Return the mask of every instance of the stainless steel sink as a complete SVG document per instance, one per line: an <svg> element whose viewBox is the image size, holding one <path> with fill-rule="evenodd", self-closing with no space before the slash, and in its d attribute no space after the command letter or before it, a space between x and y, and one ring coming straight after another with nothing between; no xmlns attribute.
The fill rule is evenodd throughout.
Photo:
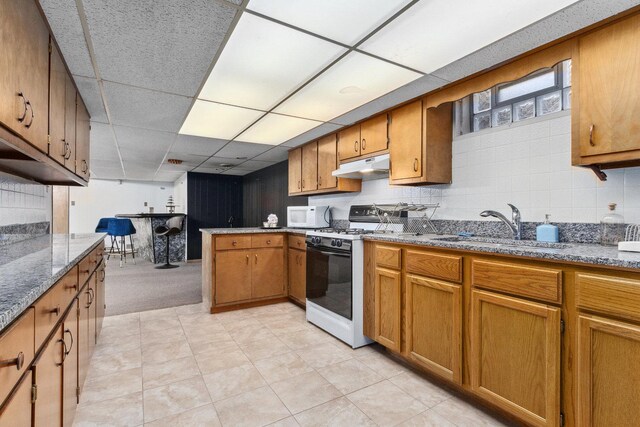
<svg viewBox="0 0 640 427"><path fill-rule="evenodd" d="M566 249L572 246L569 244L563 243L541 242L529 240L522 240L504 239L484 237L447 236L435 238L432 240L450 242L463 242L467 244L474 244L487 247L517 247L529 249Z"/></svg>

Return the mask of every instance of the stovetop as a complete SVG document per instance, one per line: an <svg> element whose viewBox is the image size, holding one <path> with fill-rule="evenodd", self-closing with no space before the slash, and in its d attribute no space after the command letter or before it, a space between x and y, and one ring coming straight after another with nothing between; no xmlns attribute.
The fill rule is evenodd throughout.
<svg viewBox="0 0 640 427"><path fill-rule="evenodd" d="M317 229L312 231L315 233L331 234L348 235L356 235L373 234L375 230L370 230L362 228L350 228L346 229L336 228L326 228L322 229Z"/></svg>

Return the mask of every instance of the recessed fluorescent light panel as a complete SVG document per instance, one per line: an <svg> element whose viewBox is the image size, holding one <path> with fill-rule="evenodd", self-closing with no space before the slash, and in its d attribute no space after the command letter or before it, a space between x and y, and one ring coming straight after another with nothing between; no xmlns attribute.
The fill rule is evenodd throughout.
<svg viewBox="0 0 640 427"><path fill-rule="evenodd" d="M322 124L321 122L270 113L239 136L236 141L264 144L277 145Z"/></svg>
<svg viewBox="0 0 640 427"><path fill-rule="evenodd" d="M494 0L489 2L481 1L446 0L430 0L418 2L380 31L362 44L360 48L365 51L426 73L432 72L564 8L578 1L575 0L538 0L534 1Z"/></svg>
<svg viewBox="0 0 640 427"><path fill-rule="evenodd" d="M251 0L248 9L308 31L351 46L382 24L396 12L409 2L409 0L327 0L317 1L265 0Z"/></svg>
<svg viewBox="0 0 640 427"><path fill-rule="evenodd" d="M182 134L213 138L225 139L230 140L240 132L264 114L264 112L255 110L237 107L200 100L196 100L183 125L179 133Z"/></svg>
<svg viewBox="0 0 640 427"><path fill-rule="evenodd" d="M352 52L337 63L274 110L274 112L323 121L328 121L383 95L420 77L420 74L358 52Z"/></svg>
<svg viewBox="0 0 640 427"><path fill-rule="evenodd" d="M346 49L338 45L256 16L244 13L209 76L198 98L251 108L266 110L272 107L295 89L344 53Z"/></svg>

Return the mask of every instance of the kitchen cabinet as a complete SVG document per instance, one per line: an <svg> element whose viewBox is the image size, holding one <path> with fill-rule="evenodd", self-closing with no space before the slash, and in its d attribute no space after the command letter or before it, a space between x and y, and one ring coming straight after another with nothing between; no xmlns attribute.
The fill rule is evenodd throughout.
<svg viewBox="0 0 640 427"><path fill-rule="evenodd" d="M452 103L445 103L438 107L426 108L422 101L418 100L390 112L389 134L390 168L390 184L428 184L451 183L451 174L452 114Z"/></svg>
<svg viewBox="0 0 640 427"><path fill-rule="evenodd" d="M289 178L289 195L295 195L302 194L307 195L344 192L356 192L361 190L361 180L355 179L333 177L332 172L337 169L337 149L336 134L331 134L320 139L309 143L290 151L288 164Z"/></svg>
<svg viewBox="0 0 640 427"><path fill-rule="evenodd" d="M288 288L289 297L295 302L303 306L306 305L306 251L290 247L288 255L288 269L289 290Z"/></svg>
<svg viewBox="0 0 640 427"><path fill-rule="evenodd" d="M302 148L298 147L288 152L288 182L289 194L292 195L302 192Z"/></svg>
<svg viewBox="0 0 640 427"><path fill-rule="evenodd" d="M484 291L472 290L471 300L471 388L475 393L497 406L517 415L532 425L546 426L559 424L560 415L560 308Z"/></svg>
<svg viewBox="0 0 640 427"><path fill-rule="evenodd" d="M102 325L106 310L106 304L105 300L106 296L106 280L105 263L101 262L98 267L96 271L96 287L95 294L96 316L96 343L100 332L102 328Z"/></svg>
<svg viewBox="0 0 640 427"><path fill-rule="evenodd" d="M317 142L313 142L302 146L302 191L310 191L317 190L318 186L318 147Z"/></svg>
<svg viewBox="0 0 640 427"><path fill-rule="evenodd" d="M375 271L375 299L376 303L375 314L375 340L389 349L399 352L401 348L401 334L402 296L401 273L390 269L377 267Z"/></svg>
<svg viewBox="0 0 640 427"><path fill-rule="evenodd" d="M219 236L215 237L213 293L213 304L212 309L215 311L231 304L249 304L262 301L284 300L286 293L286 278L284 240L284 235L272 233L258 233L241 235Z"/></svg>
<svg viewBox="0 0 640 427"><path fill-rule="evenodd" d="M87 181L89 180L90 174L90 166L89 162L90 156L90 117L84 103L78 94L77 98L76 115L76 162L75 169L77 174Z"/></svg>
<svg viewBox="0 0 640 427"><path fill-rule="evenodd" d="M636 95L640 89L640 82L637 77L640 72L640 15L636 15L630 17L587 34L579 38L579 55L573 62L573 92L572 117L574 130L573 139L574 165L593 165L606 166L632 162L633 165L640 163L640 126L636 118L640 115L640 100Z"/></svg>
<svg viewBox="0 0 640 427"><path fill-rule="evenodd" d="M49 51L49 33L35 1L15 0L3 0L0 4L0 43L3 47L2 56L0 60L0 75L4 76L0 82L0 123L21 137L43 153L48 153L48 119Z"/></svg>
<svg viewBox="0 0 640 427"><path fill-rule="evenodd" d="M52 45L50 57L49 112L49 156L64 166L69 151L65 140L67 100L66 86L67 74L62 58L56 46Z"/></svg>
<svg viewBox="0 0 640 427"><path fill-rule="evenodd" d="M36 362L34 368L34 382L36 389L37 397L34 404L34 426L49 426L53 427L62 425L62 401L63 361L65 356L63 336L63 327L60 325L56 327L55 332L47 342L42 353Z"/></svg>
<svg viewBox="0 0 640 427"><path fill-rule="evenodd" d="M66 146L65 167L71 172L76 172L76 117L77 113L76 108L78 95L70 76L67 73L65 88L65 131L64 129Z"/></svg>
<svg viewBox="0 0 640 427"><path fill-rule="evenodd" d="M406 353L409 358L424 368L444 378L460 384L462 380L462 290L460 285L410 274L406 276L405 284L406 288L405 316L406 334Z"/></svg>
<svg viewBox="0 0 640 427"><path fill-rule="evenodd" d="M96 327L95 294L95 273L92 273L89 280L79 294L78 336L78 377L80 386L84 384L88 370L90 361L95 347Z"/></svg>
<svg viewBox="0 0 640 427"><path fill-rule="evenodd" d="M340 161L351 160L356 160L356 158L366 156L387 150L388 146L388 141L387 124L388 118L386 114L382 114L340 131L338 135L338 147Z"/></svg>
<svg viewBox="0 0 640 427"><path fill-rule="evenodd" d="M29 371L19 384L15 393L4 405L4 407L0 406L0 427L32 426L32 373L30 369Z"/></svg>
<svg viewBox="0 0 640 427"><path fill-rule="evenodd" d="M78 346L80 342L78 334L78 317L79 303L78 298L74 298L72 305L64 319L62 324L64 345L66 346L64 360L62 370L63 375L62 392L62 409L63 419L62 426L67 427L72 426L78 402Z"/></svg>
<svg viewBox="0 0 640 427"><path fill-rule="evenodd" d="M29 364L33 359L35 354L34 343L34 336L35 314L33 308L29 308L21 317L14 322L12 326L0 336L0 360L5 366L0 367L0 405L9 395L14 385L18 382L20 378L29 368Z"/></svg>

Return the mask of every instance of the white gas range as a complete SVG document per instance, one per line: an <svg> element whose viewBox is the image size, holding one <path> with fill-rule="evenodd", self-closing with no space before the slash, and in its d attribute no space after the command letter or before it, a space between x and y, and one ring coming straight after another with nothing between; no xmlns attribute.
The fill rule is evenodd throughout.
<svg viewBox="0 0 640 427"><path fill-rule="evenodd" d="M307 320L355 348L370 344L371 340L363 335L363 304L364 252L363 235L373 233L379 224L379 218L373 206L351 206L349 215L350 225L349 229L322 229L306 232L307 250L307 283L306 316Z"/></svg>

